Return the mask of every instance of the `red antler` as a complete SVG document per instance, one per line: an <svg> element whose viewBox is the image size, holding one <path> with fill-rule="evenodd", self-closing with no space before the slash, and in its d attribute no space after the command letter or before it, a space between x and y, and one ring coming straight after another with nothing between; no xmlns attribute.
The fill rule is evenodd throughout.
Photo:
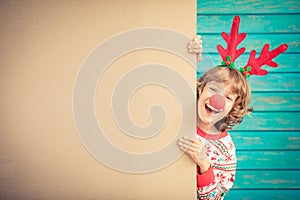
<svg viewBox="0 0 300 200"><path fill-rule="evenodd" d="M249 59L247 65L243 68L241 68L241 70L245 77L249 77L251 75L266 75L269 73L265 70L264 70L260 68L264 65L267 65L271 67L277 67L278 65L276 62L272 61L272 60L280 54L286 51L288 48L287 44L283 44L281 45L277 48L269 52L269 48L270 46L269 44L265 44L261 52L259 57L256 59L255 60L256 52L257 51L253 50L251 51Z"/></svg>
<svg viewBox="0 0 300 200"><path fill-rule="evenodd" d="M234 66L233 62L242 54L243 54L246 49L243 47L238 50L236 50L237 47L246 36L246 33L244 33L238 34L239 25L240 21L240 17L239 16L235 16L233 21L230 33L230 35L229 35L224 32L222 32L222 36L225 41L226 41L227 45L227 49L225 50L221 45L217 45L217 49L223 60L222 64L225 65L232 67L234 67Z"/></svg>

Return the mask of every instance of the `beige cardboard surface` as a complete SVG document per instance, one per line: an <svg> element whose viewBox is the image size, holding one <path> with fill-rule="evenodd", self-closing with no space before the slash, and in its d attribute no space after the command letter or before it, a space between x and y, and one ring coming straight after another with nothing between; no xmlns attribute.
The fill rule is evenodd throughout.
<svg viewBox="0 0 300 200"><path fill-rule="evenodd" d="M196 2L177 0L168 1L152 0L140 0L122 1L111 0L109 1L13 1L1 2L0 11L0 50L0 86L1 90L0 107L1 144L0 149L0 199L174 199L195 199L195 166L186 155L167 167L150 173L132 174L114 170L102 164L91 155L84 146L77 132L72 113L72 97L74 84L81 65L92 50L99 44L113 35L131 29L145 27L160 27L174 30L191 37L195 35L196 21ZM129 102L129 111L135 123L143 127L152 121L144 110L154 104L162 104L167 114L166 122L160 134L150 138L141 140L122 134L113 121L109 104L111 92L117 80L134 66L140 65L146 62L161 63L171 66L187 80L192 88L194 87L195 73L193 68L180 57L162 51L147 49L133 52L121 57L112 64L104 77L99 82L95 96L95 107L98 120L102 122L108 137L116 146L127 151L139 153L151 152L161 148L173 138L180 125L180 109L173 93L158 85L148 85L135 92Z"/></svg>

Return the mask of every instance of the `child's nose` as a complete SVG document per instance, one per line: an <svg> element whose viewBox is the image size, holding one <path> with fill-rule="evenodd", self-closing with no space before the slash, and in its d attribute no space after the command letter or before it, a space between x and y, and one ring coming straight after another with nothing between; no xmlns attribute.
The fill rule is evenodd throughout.
<svg viewBox="0 0 300 200"><path fill-rule="evenodd" d="M210 105L215 108L215 109L220 110L224 108L226 103L225 99L222 95L216 94L212 96L211 96L209 100Z"/></svg>

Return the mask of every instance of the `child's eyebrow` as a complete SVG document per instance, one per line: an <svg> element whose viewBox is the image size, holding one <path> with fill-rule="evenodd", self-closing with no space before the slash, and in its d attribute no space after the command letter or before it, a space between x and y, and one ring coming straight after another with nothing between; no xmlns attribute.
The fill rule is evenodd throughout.
<svg viewBox="0 0 300 200"><path fill-rule="evenodd" d="M221 82L218 82L212 81L208 83L208 85L212 85L218 87L216 88L220 89L224 90L225 86L225 84Z"/></svg>
<svg viewBox="0 0 300 200"><path fill-rule="evenodd" d="M217 87L217 89L223 92L224 92L224 94L231 96L239 95L234 91L234 90L233 86L230 87L225 90L225 86L226 87L224 83L222 82L218 82L212 81L208 83L208 85L212 85Z"/></svg>
<svg viewBox="0 0 300 200"><path fill-rule="evenodd" d="M213 81L212 81L207 84L212 85L216 85L217 86L224 85L224 84Z"/></svg>

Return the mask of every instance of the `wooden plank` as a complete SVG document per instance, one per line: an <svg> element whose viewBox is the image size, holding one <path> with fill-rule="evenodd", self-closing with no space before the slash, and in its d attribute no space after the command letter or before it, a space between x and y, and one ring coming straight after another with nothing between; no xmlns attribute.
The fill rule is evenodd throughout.
<svg viewBox="0 0 300 200"><path fill-rule="evenodd" d="M278 13L300 13L300 4L295 0L288 1L276 0L264 0L266 1L258 0L245 1L239 0L241 1L223 0L224 1L215 0L205 1L201 0L197 0L197 12L203 14L259 14L266 14L271 13L269 14Z"/></svg>
<svg viewBox="0 0 300 200"><path fill-rule="evenodd" d="M281 44L284 43L288 44L289 48L287 51L289 53L299 53L300 51L300 34L275 34L269 33L271 34L248 34L244 41L243 40L239 46L240 47L246 47L246 52L249 52L254 49L255 50L259 53L262 49L263 45L267 43L270 44L270 49L273 49L277 47ZM202 35L203 45L203 52L208 53L217 53L217 49L216 48L217 44L221 44L222 46L226 47L226 43L225 42L220 35L221 33L205 35L207 34L198 33L196 34ZM224 31L229 34L229 27Z"/></svg>
<svg viewBox="0 0 300 200"><path fill-rule="evenodd" d="M237 199L242 200L255 200L259 199L276 200L295 200L299 198L300 194L300 190L280 190L276 189L264 190L259 190L255 189L251 190L239 190L231 189L227 194L225 197L225 200L233 200Z"/></svg>
<svg viewBox="0 0 300 200"><path fill-rule="evenodd" d="M253 33L300 33L300 13L291 15L284 14L280 15L276 14L264 15L241 15L240 17L241 21L240 26L240 32ZM221 15L198 15L197 20L197 33L220 33L224 31L228 31L231 26L233 18L237 14L227 15Z"/></svg>
<svg viewBox="0 0 300 200"><path fill-rule="evenodd" d="M269 75L263 77L259 76L253 76L248 79L250 83L252 93L253 92L300 92L300 73L283 73L279 74L269 73ZM199 76L204 72L201 72L197 71L197 78L201 77ZM204 71L207 68L203 68Z"/></svg>
<svg viewBox="0 0 300 200"><path fill-rule="evenodd" d="M300 151L237 151L237 169L269 169L274 170L279 169L300 169Z"/></svg>
<svg viewBox="0 0 300 200"><path fill-rule="evenodd" d="M283 92L281 91L290 92L299 92L300 90L299 85L300 87L300 73L274 74L269 73L271 74L268 75L263 77L257 76L253 76L249 78L250 85L253 92L256 91L262 91L267 92L265 91L278 92Z"/></svg>
<svg viewBox="0 0 300 200"><path fill-rule="evenodd" d="M234 184L233 188L240 189L254 189L258 188L269 189L300 189L300 171L298 170L259 170L260 171L254 170L237 170L235 183Z"/></svg>
<svg viewBox="0 0 300 200"><path fill-rule="evenodd" d="M299 63L300 58L300 54L281 54L281 55L275 58L274 61L278 62L278 66L279 67L275 68L264 66L263 68L267 69L270 72L275 72L279 73L286 72L300 72L300 61ZM219 54L203 54L202 56L203 60L197 64L197 70L200 71L204 71L201 69L208 69L221 63L221 58ZM241 55L235 62L236 67L242 67L246 65L248 61L249 57L249 54L244 53L246 54Z"/></svg>
<svg viewBox="0 0 300 200"><path fill-rule="evenodd" d="M287 92L281 93L277 92L271 93L255 93L255 92L251 94L251 100L250 107L253 107L255 111L300 111L300 93Z"/></svg>
<svg viewBox="0 0 300 200"><path fill-rule="evenodd" d="M236 66L242 67L247 63L249 52L254 49L259 53L264 43L269 43L272 49L286 42L289 46L288 51L274 60L279 63L279 68L263 67L271 73L267 77L253 77L249 79L252 89L251 105L256 109L250 116L246 116L243 123L230 132L237 148L238 168L236 181L234 187L224 199L298 199L300 195L300 153L300 126L298 122L300 115L300 63L300 33L300 2L294 1L265 0L235 1L228 0L220 1L214 0L206 2L198 0L198 18L197 33L202 35L204 48L203 61L198 64L197 78L210 67L220 64L220 57L217 53L216 44L226 45L220 35L221 31L229 32L233 17L238 14L241 18L240 31L249 34L239 47L246 46L247 52L235 62Z"/></svg>
<svg viewBox="0 0 300 200"><path fill-rule="evenodd" d="M292 150L300 150L300 132L288 131L283 132L279 131L280 132L260 131L241 131L230 131L233 140L237 150Z"/></svg>
<svg viewBox="0 0 300 200"><path fill-rule="evenodd" d="M300 125L299 121L300 117L300 112L254 112L249 116L249 115L245 116L245 117L242 123L238 125L233 129L238 130L270 130L268 131L275 130L279 130L277 131L283 130L287 131L288 130L300 130Z"/></svg>

